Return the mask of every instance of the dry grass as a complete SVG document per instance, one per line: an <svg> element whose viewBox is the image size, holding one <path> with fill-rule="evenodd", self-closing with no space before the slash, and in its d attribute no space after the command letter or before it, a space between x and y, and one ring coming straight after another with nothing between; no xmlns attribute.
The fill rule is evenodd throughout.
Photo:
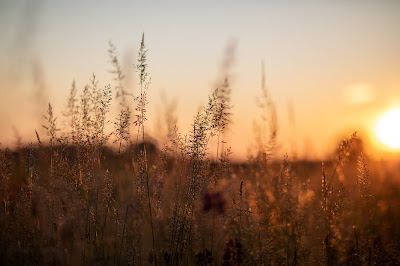
<svg viewBox="0 0 400 266"><path fill-rule="evenodd" d="M176 120L172 113L167 114L170 141L163 147L158 147L145 136L147 90L151 89L143 34L137 68L141 91L137 99L122 86L123 74L119 64L115 46L110 43L109 53L116 84L114 94L110 85L100 89L95 75L77 99L77 86L73 83L64 114L66 128L61 131L50 103L45 118L46 137L37 135L38 141L12 151L4 148L0 152L0 260L3 265L47 264L54 265L122 265L129 264L190 265L389 265L400 264L400 218L398 169L388 171L388 166L369 160L362 152L362 144L355 134L340 142L334 159L323 162L302 161L286 156L282 161L272 160L277 131L275 109L263 82L260 101L261 119L256 136L258 145L257 156L241 163L230 161L230 148L223 138L232 116L229 66L232 53L228 53L221 83L210 96L208 104L195 116L190 132L183 136L172 123ZM108 117L113 94L120 107L120 114L110 122ZM217 150L208 150L210 139L217 139ZM107 144L118 143L118 151L114 152ZM129 101L136 102L135 112L129 110ZM217 160L207 159L209 153L215 153ZM137 129L137 136L132 136Z"/></svg>

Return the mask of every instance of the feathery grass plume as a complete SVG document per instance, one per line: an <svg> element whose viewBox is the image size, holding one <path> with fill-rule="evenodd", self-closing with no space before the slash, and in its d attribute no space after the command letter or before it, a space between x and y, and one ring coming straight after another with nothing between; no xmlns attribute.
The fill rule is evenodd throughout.
<svg viewBox="0 0 400 266"><path fill-rule="evenodd" d="M329 187L333 185L333 179L337 173L338 172L338 168L343 166L348 162L350 155L350 151L354 143L357 138L357 132L354 132L353 134L348 137L343 139L340 143L337 149L336 161L331 176L329 180L327 180L327 186Z"/></svg>
<svg viewBox="0 0 400 266"><path fill-rule="evenodd" d="M109 136L105 135L105 128L107 123L106 116L110 109L111 102L112 98L111 85L106 85L102 90L98 85L98 81L94 73L90 82L90 86L91 90L90 94L90 107L89 107L91 127L90 138L92 140L92 144L97 148L102 145L108 140Z"/></svg>
<svg viewBox="0 0 400 266"><path fill-rule="evenodd" d="M102 174L100 158L100 148L107 140L109 136L104 132L107 122L106 115L109 111L111 99L111 91L110 86L105 86L102 90L98 85L98 81L94 73L90 80L90 84L86 85L81 95L79 110L79 114L73 117L72 122L72 140L75 147L76 157L74 165L71 171L75 184L75 190L81 201L81 205L85 206L82 212L82 229L84 233L82 240L84 244L83 255L83 262L87 262L90 257L97 258L101 255L101 241L100 236L102 228L101 208L99 208L100 200L101 184ZM90 253L93 247L94 252Z"/></svg>
<svg viewBox="0 0 400 266"><path fill-rule="evenodd" d="M262 60L261 67L262 71L261 84L261 96L256 98L256 105L260 108L261 114L260 116L261 120L260 122L255 121L256 136L256 140L258 148L258 152L257 156L258 160L265 166L267 161L271 159L276 143L277 131L278 131L277 122L277 115L275 105L271 98L266 85L265 69L265 65Z"/></svg>
<svg viewBox="0 0 400 266"><path fill-rule="evenodd" d="M147 90L150 84L151 80L147 71L147 49L144 40L144 34L143 32L140 48L138 54L138 63L136 66L140 82L139 81L140 89L140 95L138 99L137 107L135 108L136 112L137 110L136 119L134 123L138 128L138 138L140 130L142 131L142 138L144 142L145 130L144 124L146 120L146 104L148 103L147 98Z"/></svg>
<svg viewBox="0 0 400 266"><path fill-rule="evenodd" d="M109 42L109 49L108 47L109 61L114 69L110 70L110 71L114 76L113 80L117 83L116 84L113 89L117 92L116 93L115 99L121 101L119 102L122 107L126 108L128 107L126 98L128 97L126 96L133 96L132 94L127 91L126 90L123 85L123 81L125 77L122 72L122 69L119 62L118 57L116 46L110 41Z"/></svg>
<svg viewBox="0 0 400 266"><path fill-rule="evenodd" d="M74 170L75 174L73 175L74 177L75 189L80 192L82 188L83 184L86 166L89 162L86 151L89 146L90 142L90 138L89 133L92 124L90 114L90 97L91 99L90 91L88 85L85 85L79 99L80 104L77 105L77 109L78 111L76 115L72 116L71 121L71 135L72 143L76 152L76 158Z"/></svg>
<svg viewBox="0 0 400 266"><path fill-rule="evenodd" d="M172 133L170 150L174 159L175 171L177 172L172 176L177 176L173 180L169 179L174 183L172 184L175 193L173 202L172 213L169 217L170 222L169 227L169 249L164 254L164 259L167 265L173 265L179 263L181 255L179 252L179 244L184 243L184 232L187 227L186 211L185 207L187 191L186 190L186 180L184 177L187 173L187 146L186 135L184 138L178 130L177 126L175 125Z"/></svg>
<svg viewBox="0 0 400 266"><path fill-rule="evenodd" d="M149 174L145 142L145 121L147 120L145 114L146 114L147 94L146 92L150 84L151 79L147 70L147 49L145 43L144 36L143 32L140 48L138 54L138 63L136 67L140 81L140 95L137 106L135 110L137 111L135 124L138 128L137 144L138 143L139 133L141 129L142 134L143 148L143 152L145 165L146 179L147 191L148 207L150 219L150 223L152 235L152 240L154 259L155 264L157 265L157 253L155 241L155 237L152 213L152 205L150 195L151 195L149 181Z"/></svg>
<svg viewBox="0 0 400 266"><path fill-rule="evenodd" d="M102 97L102 92L99 87L98 84L99 81L95 79L97 78L93 72L89 87L91 89L90 96L90 105L91 121L92 125L91 126L92 130L90 139L91 138L93 145L97 146L101 133L101 127L102 113L100 110L100 105Z"/></svg>
<svg viewBox="0 0 400 266"><path fill-rule="evenodd" d="M192 160L197 161L201 161L206 157L209 142L212 137L215 136L214 128L217 126L215 118L215 111L218 105L218 90L214 90L209 98L208 105L204 107L201 113L199 111L194 118L193 124L187 140L186 151L187 155L189 155Z"/></svg>
<svg viewBox="0 0 400 266"><path fill-rule="evenodd" d="M231 95L232 68L234 64L237 45L237 42L231 42L227 48L221 70L222 79L218 83L216 88L213 93L214 103L211 110L212 114L212 128L215 128L217 136L217 143L216 162L218 162L219 154L224 152L225 134L229 124L231 123L232 110ZM222 149L221 153L219 150L221 143Z"/></svg>
<svg viewBox="0 0 400 266"><path fill-rule="evenodd" d="M192 129L189 134L187 152L189 156L190 172L188 178L188 188L187 192L188 202L190 217L191 222L193 217L194 204L201 186L205 187L205 182L208 182L205 179L205 164L204 159L207 153L208 143L210 134L211 136L210 118L207 114L203 113L198 113L194 119L194 123L192 125ZM209 135L206 134L210 131Z"/></svg>
<svg viewBox="0 0 400 266"><path fill-rule="evenodd" d="M144 138L145 134L144 127L145 129L144 124L147 119L145 115L146 115L146 111L145 107L148 103L147 99L147 95L146 91L142 91L140 97L137 101L138 101L137 107L136 105L135 111L137 112L135 116L136 116L136 120L134 121L134 125L138 127L137 139L137 143L138 143L140 132L142 133L142 141Z"/></svg>
<svg viewBox="0 0 400 266"><path fill-rule="evenodd" d="M57 139L56 133L61 129L58 128L56 123L57 117L54 117L53 110L53 109L50 103L49 102L47 113L47 115L44 115L45 120L47 120L47 125L42 125L46 130L47 136L51 137L50 138L50 144L52 147Z"/></svg>
<svg viewBox="0 0 400 266"><path fill-rule="evenodd" d="M360 190L362 198L363 198L367 201L369 206L370 199L372 198L370 179L370 176L368 166L366 162L365 156L361 153L359 156L358 161L358 177L357 184Z"/></svg>
<svg viewBox="0 0 400 266"><path fill-rule="evenodd" d="M49 102L47 114L48 115L44 115L44 117L47 121L47 125L42 125L46 130L47 135L50 137L50 146L51 150L50 151L50 176L52 177L54 173L54 150L53 152L55 142L57 139L56 133L61 129L57 129L57 125L56 123L57 117L54 117L53 112L53 110L51 105Z"/></svg>
<svg viewBox="0 0 400 266"><path fill-rule="evenodd" d="M67 104L64 112L63 113L64 117L68 120L66 126L70 127L71 129L73 128L74 118L78 115L79 111L78 101L77 96L77 91L76 84L75 80L73 80L69 95L67 100Z"/></svg>
<svg viewBox="0 0 400 266"><path fill-rule="evenodd" d="M183 139L176 131L174 140L172 141L175 146L175 150L180 149L182 152L182 159L188 166L184 183L182 188L184 192L182 200L182 204L175 205L173 218L174 224L172 229L171 244L170 263L174 264L179 263L180 259L184 258L188 259L190 248L193 244L194 230L194 217L195 203L199 192L201 188L205 189L207 184L206 171L206 166L205 157L207 153L208 143L213 133L212 126L212 107L215 103L216 95L214 92L213 96L209 97L209 102L207 107L203 108L203 112L198 112L195 118L188 136ZM177 197L179 200L179 193L177 190ZM180 182L178 187L181 187Z"/></svg>
<svg viewBox="0 0 400 266"><path fill-rule="evenodd" d="M109 135L104 136L106 135L104 131L108 121L106 120L106 116L110 109L110 106L112 98L111 93L111 89L109 85L105 86L102 92L103 93L102 97L100 101L100 106L98 112L97 110L96 118L98 127L97 134L98 135L97 139L99 140L99 144L102 145L108 140L109 136Z"/></svg>
<svg viewBox="0 0 400 266"><path fill-rule="evenodd" d="M90 78L91 86L86 84L80 97L79 115L73 120L72 141L76 145L77 155L77 166L79 175L76 179L77 188L83 189L80 185L86 187L83 192L87 190L91 183L93 175L93 169L92 165L93 159L91 155L94 148L94 144L93 139L95 135L94 130L95 126L97 123L93 114L94 109L93 107L100 99L97 89L97 82L95 75L93 74L91 80ZM93 91L96 95L91 95Z"/></svg>
<svg viewBox="0 0 400 266"><path fill-rule="evenodd" d="M280 245L279 237L283 234L278 230L283 229L273 226L265 226L265 224L272 225L279 216L271 217L276 211L278 203L275 203L270 199L281 198L282 189L282 184L272 174L271 167L268 163L272 158L274 149L276 145L277 129L277 116L275 107L266 85L265 70L264 62L261 62L261 95L256 98L256 104L260 111L260 118L256 119L253 124L254 129L256 158L249 158L249 162L252 167L252 174L254 177L254 183L256 188L255 199L255 206L257 215L254 218L255 221L254 228L258 228L258 251L256 255L259 263L264 263L264 260L269 261L275 261L279 264L280 253L275 252L275 246ZM284 248L279 248L279 250L284 250Z"/></svg>
<svg viewBox="0 0 400 266"><path fill-rule="evenodd" d="M78 118L74 119L75 134L73 136L77 142L91 146L95 145L99 137L102 133L103 122L105 122L105 114L108 112L111 99L111 95L109 87L106 87L103 91L99 88L98 83L99 82L96 78L94 72L90 80L90 85L86 85L84 88L80 98L79 114Z"/></svg>
<svg viewBox="0 0 400 266"><path fill-rule="evenodd" d="M92 98L89 86L87 85L86 84L82 93L81 98L80 110L79 119L78 123L79 129L77 133L77 141L83 144L86 143L90 145L91 134L92 132L92 128L93 122L92 124L91 109L91 100Z"/></svg>
<svg viewBox="0 0 400 266"><path fill-rule="evenodd" d="M219 158L219 148L220 142L223 144L225 143L224 138L226 129L228 125L231 121L231 117L232 113L230 112L232 108L230 95L231 91L229 83L227 77L221 87L222 88L218 88L213 92L213 97L215 97L215 103L212 107L212 123L211 127L216 130L217 138L217 145L216 162ZM222 140L220 141L221 135L222 133Z"/></svg>
<svg viewBox="0 0 400 266"><path fill-rule="evenodd" d="M342 140L338 147L338 152L336 158L337 162L341 163L340 164L340 165L344 165L348 160L351 154L350 155L350 150L352 146L357 138L357 132L355 132L348 137Z"/></svg>
<svg viewBox="0 0 400 266"><path fill-rule="evenodd" d="M103 175L101 170L100 153L100 149L108 139L110 135L105 135L105 127L107 123L106 116L109 111L112 98L110 85L105 86L102 90L98 86L98 81L93 73L93 77L91 80L92 112L93 122L92 129L93 127L92 138L93 148L90 152L89 156L93 157L93 164L91 165L94 182L92 191L94 199L92 204L94 209L92 215L94 231L94 245L96 249L96 257L100 254L99 246L97 242L99 237L101 224L99 214L99 190L101 190L101 179Z"/></svg>
<svg viewBox="0 0 400 266"><path fill-rule="evenodd" d="M128 107L127 109L121 109L120 113L119 113L117 118L114 122L114 127L115 129L114 134L116 138L113 143L118 143L119 145L118 154L122 153L121 152L121 148L125 147L124 146L124 141L128 141L130 133L129 130L131 112Z"/></svg>
<svg viewBox="0 0 400 266"><path fill-rule="evenodd" d="M282 226L273 226L280 217L280 209L287 204L283 201L283 206L276 206L280 203L274 201L282 198L284 186L281 182L280 178L285 171L287 164L281 167L281 171L275 176L272 174L270 162L272 158L274 149L276 145L277 129L277 115L274 103L266 85L265 68L264 62L261 62L261 95L256 98L256 104L260 111L260 118L256 119L253 124L254 129L256 157L250 158L249 162L252 167L252 175L254 176L255 192L255 206L257 215L254 218L254 227L258 232L255 236L258 240L258 250L256 254L258 263L265 263L265 261L274 261L277 263L284 263L282 252L276 252L277 249L281 251L288 250L285 246L281 245L281 240L284 235Z"/></svg>
<svg viewBox="0 0 400 266"><path fill-rule="evenodd" d="M107 86L105 86L103 90L103 97L100 102L100 116L99 114L100 126L102 135L101 136L101 141L107 141L107 137L105 140L104 137L104 130L107 123L106 116L107 114L110 110L111 99L112 99L111 93L111 89L109 85Z"/></svg>
<svg viewBox="0 0 400 266"><path fill-rule="evenodd" d="M195 163L200 162L206 155L208 146L209 136L213 134L210 125L209 117L204 113L196 113L198 114L194 117L194 121L192 125L192 128L189 134L188 139L187 153L193 161ZM210 132L209 135L206 133Z"/></svg>
<svg viewBox="0 0 400 266"><path fill-rule="evenodd" d="M147 71L147 50L144 39L144 33L142 33L142 38L139 52L138 53L138 65L136 65L136 67L139 73L140 82L141 88L143 85L145 90L148 86L149 78L149 74Z"/></svg>

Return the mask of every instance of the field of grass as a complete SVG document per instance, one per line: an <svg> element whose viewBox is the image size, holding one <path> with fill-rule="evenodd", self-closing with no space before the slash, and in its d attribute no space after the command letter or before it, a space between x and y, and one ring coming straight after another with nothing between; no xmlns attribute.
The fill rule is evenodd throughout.
<svg viewBox="0 0 400 266"><path fill-rule="evenodd" d="M172 118L168 120L168 142L159 148L146 134L146 116L147 92L151 87L146 58L147 53L143 35L136 67L141 93L133 97L122 85L123 75L114 46L110 43L109 53L115 79L112 85L100 88L94 74L90 82L80 93L73 84L63 116L67 126L62 130L50 103L46 112L44 126L47 136L37 134L37 141L11 150L4 147L0 150L0 264L7 265L226 265L400 265L400 167L394 163L370 160L363 152L362 140L355 133L342 141L335 152L336 157L326 161L305 161L287 156L280 160L273 158L276 136L274 108L263 86L259 104L263 112L263 122L255 140L258 144L257 155L243 162L231 161L229 143L225 143L225 134L231 120L232 106L230 95L229 75L222 79L220 86L209 96L208 104L194 118L191 131L184 136L175 126ZM117 117L109 117L110 105L117 103L120 111ZM134 110L129 109L129 100L135 104ZM217 143L216 147L210 148L211 139Z"/></svg>

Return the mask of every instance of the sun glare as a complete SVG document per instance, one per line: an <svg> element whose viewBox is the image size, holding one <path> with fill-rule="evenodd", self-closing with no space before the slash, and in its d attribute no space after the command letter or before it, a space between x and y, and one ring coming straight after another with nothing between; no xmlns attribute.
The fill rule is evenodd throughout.
<svg viewBox="0 0 400 266"><path fill-rule="evenodd" d="M400 108L393 108L381 116L377 123L376 128L376 135L379 141L386 146L393 149L400 149Z"/></svg>

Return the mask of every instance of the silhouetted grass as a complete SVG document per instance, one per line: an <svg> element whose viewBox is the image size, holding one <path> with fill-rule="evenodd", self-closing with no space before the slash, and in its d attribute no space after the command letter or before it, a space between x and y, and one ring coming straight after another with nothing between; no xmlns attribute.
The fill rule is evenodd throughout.
<svg viewBox="0 0 400 266"><path fill-rule="evenodd" d="M213 91L206 106L194 116L190 132L186 135L181 134L175 125L168 124L170 141L160 148L145 133L147 94L150 84L143 34L137 67L141 90L138 98L121 85L123 77L115 47L111 43L109 52L116 84L114 94L120 106L118 117L108 119L113 93L110 85L100 88L94 74L89 85L84 86L79 99L76 84L72 85L65 113L65 129L60 130L57 117L49 103L44 124L47 136L37 134L37 142L11 150L4 148L0 150L0 260L3 265L94 265L157 264L166 265L400 265L400 211L399 198L400 188L399 169L383 162L372 161L363 152L361 140L354 134L340 143L333 159L322 162L303 161L285 156L282 160L274 159L274 149L277 132L275 108L263 82L259 106L262 113L256 136L258 147L255 156L244 162L231 162L229 149L224 137L233 113L229 67L225 66L219 87ZM209 150L210 139L217 139L217 150ZM134 113L129 110L129 100L137 104ZM112 142L118 143L118 151L113 151L108 145ZM215 153L216 161L208 158L209 153ZM169 123L177 120L167 113Z"/></svg>

